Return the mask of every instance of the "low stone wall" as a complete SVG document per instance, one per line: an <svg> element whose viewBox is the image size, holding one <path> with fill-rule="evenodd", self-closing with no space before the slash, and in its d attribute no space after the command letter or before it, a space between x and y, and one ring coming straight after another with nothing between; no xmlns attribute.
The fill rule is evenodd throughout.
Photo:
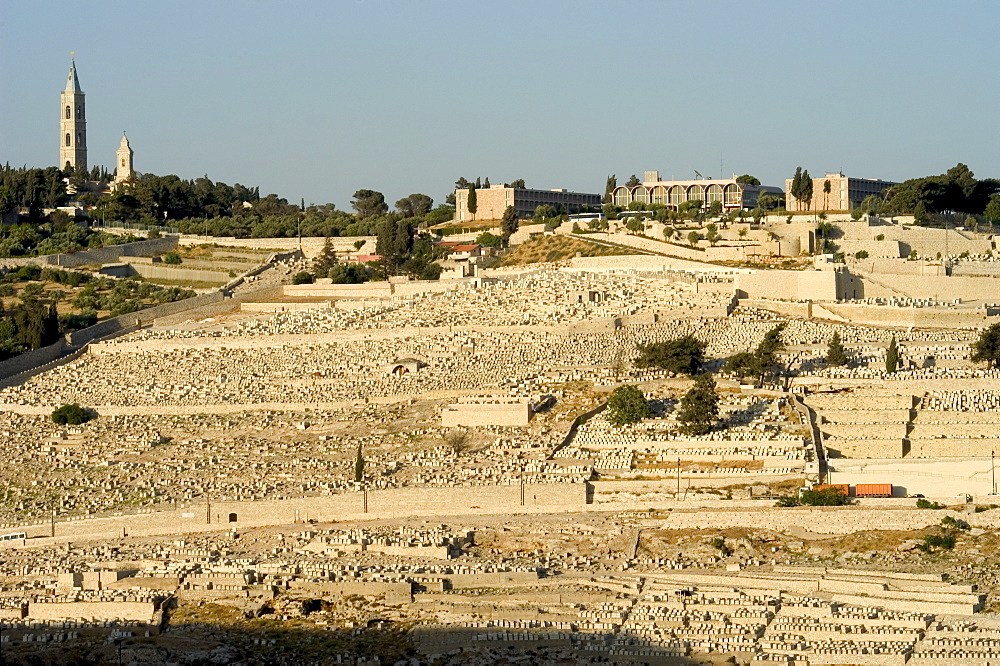
<svg viewBox="0 0 1000 666"><path fill-rule="evenodd" d="M764 270L736 276L735 283L737 294L740 298L800 301L810 300L819 301L837 301L840 291L838 283L842 278L838 272L833 270L811 271Z"/></svg>
<svg viewBox="0 0 1000 666"><path fill-rule="evenodd" d="M109 538L126 534L136 536L194 533L296 523L312 519L323 521L358 520L415 516L488 515L499 513L536 513L549 511L582 510L586 507L587 489L585 484L558 483L497 486L473 486L440 488L410 487L364 492L351 492L321 497L241 502L217 502L128 515L70 520L56 523L56 538L49 537L50 524L44 521L24 528L29 536L28 547L89 538Z"/></svg>
<svg viewBox="0 0 1000 666"><path fill-rule="evenodd" d="M131 268L139 275L144 278L156 280L171 280L201 282L206 282L220 285L226 283L230 278L227 272L212 270L180 267L162 264L130 263Z"/></svg>
<svg viewBox="0 0 1000 666"><path fill-rule="evenodd" d="M155 603L150 601L143 602L137 601L91 601L40 603L33 601L29 603L28 618L34 620L59 621L57 620L86 618L100 621L121 620L151 623L156 610Z"/></svg>
<svg viewBox="0 0 1000 666"><path fill-rule="evenodd" d="M152 239L101 248L94 248L73 253L49 255L42 258L47 264L63 267L73 267L82 265L112 263L117 262L124 256L150 256L175 250L178 245L178 236L166 236L158 239Z"/></svg>
<svg viewBox="0 0 1000 666"><path fill-rule="evenodd" d="M311 258L317 256L321 251L326 239L321 237L260 238L209 237L197 235L183 234L179 238L179 244L187 246L206 244L212 244L228 247L275 250L280 251L293 251L301 248L305 256ZM362 253L374 254L377 238L373 236L344 236L340 237L332 237L330 241L338 255ZM359 241L365 241L360 250L356 249L353 244Z"/></svg>
<svg viewBox="0 0 1000 666"><path fill-rule="evenodd" d="M61 339L51 345L23 353L0 363L0 379L8 378L47 363L60 355L65 347L65 340Z"/></svg>
<svg viewBox="0 0 1000 666"><path fill-rule="evenodd" d="M311 582L298 579L291 583L292 589L319 595L335 594L345 596L357 595L362 596L384 596L391 599L409 602L412 594L412 584L407 582L353 581L331 581Z"/></svg>
<svg viewBox="0 0 1000 666"><path fill-rule="evenodd" d="M819 303L813 305L813 316L820 318L848 321L853 323L902 328L912 327L929 328L973 328L984 327L997 320L997 317L988 317L983 309L937 307L917 308L845 303ZM1000 283L997 283L997 292L993 295L1000 295Z"/></svg>
<svg viewBox="0 0 1000 666"><path fill-rule="evenodd" d="M783 301L759 298L742 298L738 300L740 306L748 307L766 310L791 317L805 319L810 319L813 315L812 303L808 302Z"/></svg>
<svg viewBox="0 0 1000 666"><path fill-rule="evenodd" d="M139 326L165 316L224 301L224 295L220 290L186 299L149 308L110 319L87 328L72 333L67 336L71 346L78 347L88 343L96 339L132 327Z"/></svg>
<svg viewBox="0 0 1000 666"><path fill-rule="evenodd" d="M518 427L528 425L531 417L530 402L524 398L496 398L490 399L465 401L446 406L442 409L441 418L442 427L449 428L461 426L491 426Z"/></svg>
<svg viewBox="0 0 1000 666"><path fill-rule="evenodd" d="M922 274L903 277L894 277L882 274L877 274L867 277L862 275L865 297L890 297L903 295L917 299L932 299L940 301L949 301L957 299L963 301L973 301L982 300L994 302L1000 293L1000 278L996 277L951 276Z"/></svg>
<svg viewBox="0 0 1000 666"><path fill-rule="evenodd" d="M857 606L870 606L875 605L890 610L904 612L910 612L951 615L971 615L979 609L980 604L971 604L966 602L924 601L913 599L893 599L880 596L876 598L865 596L842 593L832 595L833 601Z"/></svg>

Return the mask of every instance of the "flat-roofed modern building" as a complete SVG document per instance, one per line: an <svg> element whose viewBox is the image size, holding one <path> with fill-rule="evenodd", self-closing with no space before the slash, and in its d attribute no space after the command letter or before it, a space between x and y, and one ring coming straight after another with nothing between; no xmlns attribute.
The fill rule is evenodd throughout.
<svg viewBox="0 0 1000 666"><path fill-rule="evenodd" d="M476 213L470 213L468 209L468 189L459 189L455 190L456 210L456 219L461 222L488 220L501 220L508 206L514 206L520 219L533 217L536 208L541 205L551 205L564 214L580 213L583 207L598 208L601 204L601 195L587 193L571 192L564 189L545 190L507 187L496 185L487 188L476 189Z"/></svg>
<svg viewBox="0 0 1000 666"><path fill-rule="evenodd" d="M612 202L617 206L626 208L631 204L637 202L645 204L661 204L676 210L683 202L701 200L706 208L716 201L721 202L724 210L748 209L756 207L761 191L779 196L784 195L779 187L749 185L737 182L735 178L729 179L672 180L668 181L661 180L658 171L645 171L642 184L634 187L620 186L612 191Z"/></svg>
<svg viewBox="0 0 1000 666"><path fill-rule="evenodd" d="M787 197L786 208L789 212L814 211L847 212L858 207L867 196L874 195L881 196L883 191L898 183L874 179L849 178L842 173L828 173L822 177L812 178L813 187L812 196L809 201L800 201L790 195ZM792 179L786 179L785 183L786 191L790 191ZM825 184L828 180L830 184L829 192L825 192Z"/></svg>

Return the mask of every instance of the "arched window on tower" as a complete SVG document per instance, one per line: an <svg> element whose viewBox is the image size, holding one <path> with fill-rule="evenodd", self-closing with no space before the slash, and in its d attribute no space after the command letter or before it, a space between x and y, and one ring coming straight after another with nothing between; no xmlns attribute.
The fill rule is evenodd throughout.
<svg viewBox="0 0 1000 666"><path fill-rule="evenodd" d="M83 142L82 139L82 134L78 132L77 135L77 144L82 147Z"/></svg>
<svg viewBox="0 0 1000 666"><path fill-rule="evenodd" d="M71 135L70 133L66 133L65 138L65 144L67 147L71 146Z"/></svg>
<svg viewBox="0 0 1000 666"><path fill-rule="evenodd" d="M65 109L65 118L67 119L71 119L71 110L70 106L66 106Z"/></svg>
<svg viewBox="0 0 1000 666"><path fill-rule="evenodd" d="M82 105L78 105L76 108L76 119L79 120L82 118Z"/></svg>

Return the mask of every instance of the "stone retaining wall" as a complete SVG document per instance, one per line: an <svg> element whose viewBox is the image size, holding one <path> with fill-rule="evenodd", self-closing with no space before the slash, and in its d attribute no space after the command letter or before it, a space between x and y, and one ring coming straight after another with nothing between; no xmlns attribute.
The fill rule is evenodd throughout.
<svg viewBox="0 0 1000 666"><path fill-rule="evenodd" d="M126 256L150 256L165 253L176 249L178 245L178 236L166 236L158 239L152 239L101 248L93 248L72 253L50 255L40 258L47 264L63 267L71 267L94 264L114 263Z"/></svg>

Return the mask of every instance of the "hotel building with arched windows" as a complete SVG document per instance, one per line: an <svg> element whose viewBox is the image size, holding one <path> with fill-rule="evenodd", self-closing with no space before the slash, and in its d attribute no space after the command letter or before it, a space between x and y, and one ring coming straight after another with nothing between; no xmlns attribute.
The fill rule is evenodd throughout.
<svg viewBox="0 0 1000 666"><path fill-rule="evenodd" d="M761 192L781 196L785 193L780 188L769 186L756 186L739 183L735 178L729 179L672 180L668 181L661 180L658 171L646 171L642 184L633 187L619 186L612 191L612 204L625 208L636 202L647 204L661 204L676 210L680 204L689 201L700 200L706 208L714 201L720 201L724 210L750 209L756 207L758 197Z"/></svg>

